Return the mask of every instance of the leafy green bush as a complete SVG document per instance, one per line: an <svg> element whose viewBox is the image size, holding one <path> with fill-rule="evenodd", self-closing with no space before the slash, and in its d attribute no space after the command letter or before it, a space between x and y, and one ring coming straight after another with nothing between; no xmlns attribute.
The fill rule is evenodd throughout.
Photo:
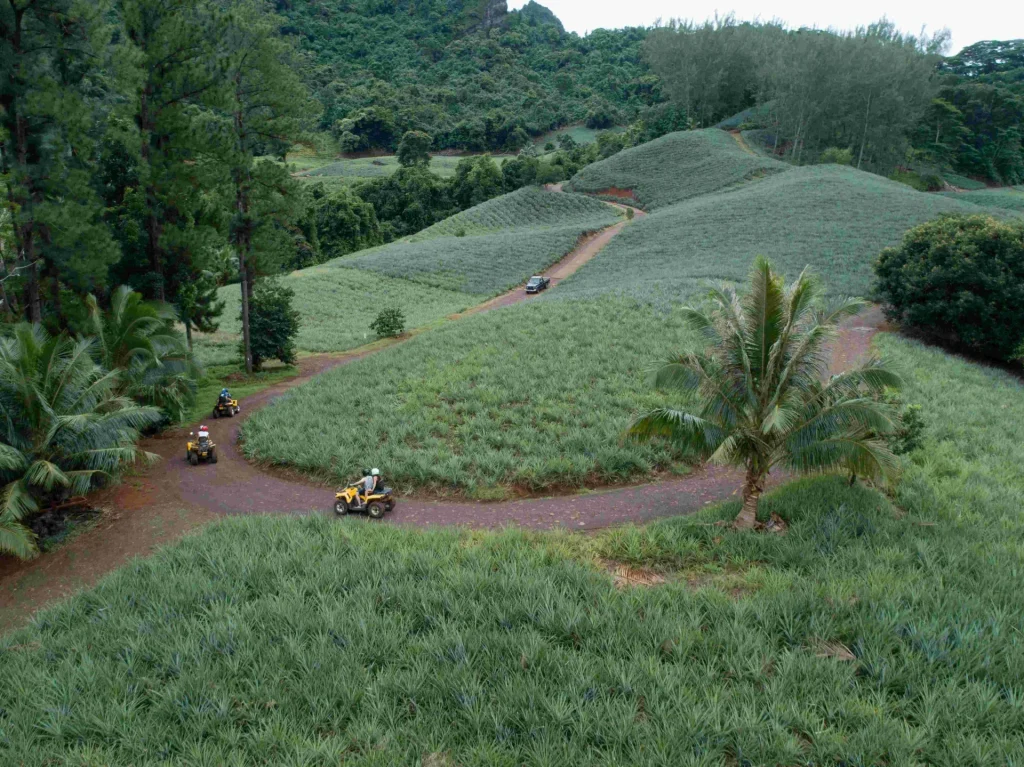
<svg viewBox="0 0 1024 767"><path fill-rule="evenodd" d="M95 344L92 339L73 340L64 335L50 336L42 328L22 323L14 326L11 336L0 337L0 481L3 487L0 508L0 552L27 558L37 551L33 535L20 523L43 507L89 491L100 478L111 476L139 459L155 459L134 446L142 430L159 422L163 414L156 408L140 406L120 395L121 370L108 371L94 360Z"/></svg>
<svg viewBox="0 0 1024 767"><path fill-rule="evenodd" d="M396 153L399 164L405 167L417 165L428 166L432 160L429 152L432 141L431 136L421 131L407 131L403 136L400 142Z"/></svg>
<svg viewBox="0 0 1024 767"><path fill-rule="evenodd" d="M275 358L286 364L294 364L296 358L295 351L295 337L299 330L300 317L293 307L294 291L276 279L265 278L257 281L249 307L250 319L250 338L253 367L258 371L266 360Z"/></svg>
<svg viewBox="0 0 1024 767"><path fill-rule="evenodd" d="M949 216L919 226L907 233L900 246L884 249L876 264L876 292L885 303L888 317L934 339L1002 360L1009 360L1024 338L1024 224L1000 222L988 216Z"/></svg>
<svg viewBox="0 0 1024 767"><path fill-rule="evenodd" d="M853 158L853 151L849 148L829 147L822 152L818 160L818 164L828 164L851 165Z"/></svg>
<svg viewBox="0 0 1024 767"><path fill-rule="evenodd" d="M370 325L370 329L377 333L378 337L395 337L401 335L405 327L405 319L402 310L398 308L386 308L381 311Z"/></svg>

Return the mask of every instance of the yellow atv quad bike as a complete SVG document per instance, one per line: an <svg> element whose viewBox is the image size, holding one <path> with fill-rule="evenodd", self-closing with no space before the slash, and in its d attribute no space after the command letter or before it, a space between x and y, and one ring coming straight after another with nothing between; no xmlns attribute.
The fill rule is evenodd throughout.
<svg viewBox="0 0 1024 767"><path fill-rule="evenodd" d="M232 417L240 412L240 408L237 399L232 398L222 403L219 398L213 410L213 418L226 417Z"/></svg>
<svg viewBox="0 0 1024 767"><path fill-rule="evenodd" d="M196 439L194 433L190 432L191 439L188 440L187 447L186 459L193 466L198 465L200 461L207 461L215 464L218 460L215 443L208 437Z"/></svg>
<svg viewBox="0 0 1024 767"><path fill-rule="evenodd" d="M392 495L392 489L387 487L379 488L367 498L364 505L360 505L361 498L358 493L360 482L352 484L337 492L334 507L335 513L341 516L353 511L366 511L371 519L381 519L387 512L391 512L395 507L396 503Z"/></svg>

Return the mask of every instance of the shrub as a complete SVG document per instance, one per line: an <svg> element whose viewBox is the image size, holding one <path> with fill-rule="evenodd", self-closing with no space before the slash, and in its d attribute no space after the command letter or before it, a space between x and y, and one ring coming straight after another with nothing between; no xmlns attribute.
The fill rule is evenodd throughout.
<svg viewBox="0 0 1024 767"><path fill-rule="evenodd" d="M634 217L635 213L633 208L631 207L630 207L626 209L626 216L627 220L632 220Z"/></svg>
<svg viewBox="0 0 1024 767"><path fill-rule="evenodd" d="M25 558L36 554L35 538L21 522L41 508L90 491L97 479L109 476L140 459L155 459L134 446L140 431L157 423L162 416L157 408L140 406L118 392L123 371L109 372L94 360L96 349L93 339L73 340L64 335L51 337L41 327L20 323L9 337L0 338L0 407L4 415L0 427L0 483L3 497L0 506L0 553L9 553Z"/></svg>
<svg viewBox="0 0 1024 767"><path fill-rule="evenodd" d="M370 325L370 329L376 332L379 337L395 337L399 335L404 331L405 325L405 319L402 310L398 308L386 308L381 311Z"/></svg>
<svg viewBox="0 0 1024 767"><path fill-rule="evenodd" d="M852 165L853 154L852 150L848 148L830 147L823 151L819 157L818 164L829 164Z"/></svg>
<svg viewBox="0 0 1024 767"><path fill-rule="evenodd" d="M433 137L422 131L407 131L403 136L397 150L397 159L402 166L407 167L418 165L426 166L430 164L431 158L429 152Z"/></svg>
<svg viewBox="0 0 1024 767"><path fill-rule="evenodd" d="M260 370L265 360L275 358L286 364L294 364L296 358L294 340L299 328L299 315L292 305L295 291L273 279L266 278L257 282L250 305L250 335L253 366L255 370Z"/></svg>
<svg viewBox="0 0 1024 767"><path fill-rule="evenodd" d="M889 317L936 340L967 348L976 353L1002 360L1011 359L1024 338L1024 224L1001 222L984 215L947 216L918 226L906 234L900 246L883 250L875 266L877 294L886 305L886 312Z"/></svg>
<svg viewBox="0 0 1024 767"><path fill-rule="evenodd" d="M547 152L552 152L557 148L553 142L547 141L544 146L544 150Z"/></svg>

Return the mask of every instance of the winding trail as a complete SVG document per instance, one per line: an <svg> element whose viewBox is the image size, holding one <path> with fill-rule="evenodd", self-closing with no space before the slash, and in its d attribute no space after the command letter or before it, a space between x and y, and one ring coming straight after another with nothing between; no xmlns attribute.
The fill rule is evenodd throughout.
<svg viewBox="0 0 1024 767"><path fill-rule="evenodd" d="M188 429L176 429L143 441L141 447L161 457L159 462L126 478L121 484L93 494L94 503L105 511L102 521L55 551L25 563L0 558L0 632L24 622L39 607L88 586L135 556L150 554L155 548L226 514L327 512L333 505L333 488L285 471L267 471L245 460L238 446L239 429L247 416L320 373L353 362L393 344L379 344L341 354L309 356L301 360L299 375L243 400L243 411L237 418L208 421L219 455L219 464L191 467L185 459L184 440ZM487 503L451 502L402 499L386 520L390 523L422 527L454 525L485 529L513 525L529 528L591 530L628 522L644 522L662 517L686 514L737 494L742 476L734 469L708 465L687 475L641 485L567 495ZM622 221L581 239L574 250L546 271L554 287L601 251L629 221ZM836 361L848 364L867 351L882 314L874 310L844 326L836 351ZM451 320L529 300L521 287L453 317ZM634 209L635 218L644 217L643 211Z"/></svg>

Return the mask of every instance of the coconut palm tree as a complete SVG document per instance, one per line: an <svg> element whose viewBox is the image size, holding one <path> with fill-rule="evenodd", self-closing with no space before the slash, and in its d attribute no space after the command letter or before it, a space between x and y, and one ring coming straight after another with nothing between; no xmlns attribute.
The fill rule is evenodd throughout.
<svg viewBox="0 0 1024 767"><path fill-rule="evenodd" d="M20 322L9 337L0 338L0 483L3 487L0 503L0 551L27 558L37 551L32 533L20 523L42 506L88 492L98 477L112 475L135 460L156 458L135 447L140 431L162 418L157 408L140 406L131 399L117 395L120 371L106 371L93 359L91 339L75 341L63 335L52 337L39 327Z"/></svg>
<svg viewBox="0 0 1024 767"><path fill-rule="evenodd" d="M86 300L95 341L94 349L99 362L109 370L122 369L119 379L119 393L131 397L141 403L161 407L173 420L179 420L194 401L197 373L188 353L183 335L174 326L176 314L170 305L144 301L141 295L123 284L113 292L110 311L102 312L94 295L89 295Z"/></svg>
<svg viewBox="0 0 1024 767"><path fill-rule="evenodd" d="M776 466L799 474L842 469L863 476L886 474L896 463L882 436L894 428L892 411L876 397L883 389L900 387L900 378L875 359L834 376L828 377L828 348L841 319L855 315L866 306L862 300L842 300L825 305L819 282L805 271L789 288L766 259L758 257L752 270L749 293L742 295L727 287L712 291L710 311L684 308L686 322L707 341L706 349L677 356L658 371L655 384L661 389L696 394L700 404L695 413L663 407L636 418L628 431L634 439L667 438L698 458L745 467L741 509L734 522L736 528L751 528L755 523L759 501L769 472Z"/></svg>

